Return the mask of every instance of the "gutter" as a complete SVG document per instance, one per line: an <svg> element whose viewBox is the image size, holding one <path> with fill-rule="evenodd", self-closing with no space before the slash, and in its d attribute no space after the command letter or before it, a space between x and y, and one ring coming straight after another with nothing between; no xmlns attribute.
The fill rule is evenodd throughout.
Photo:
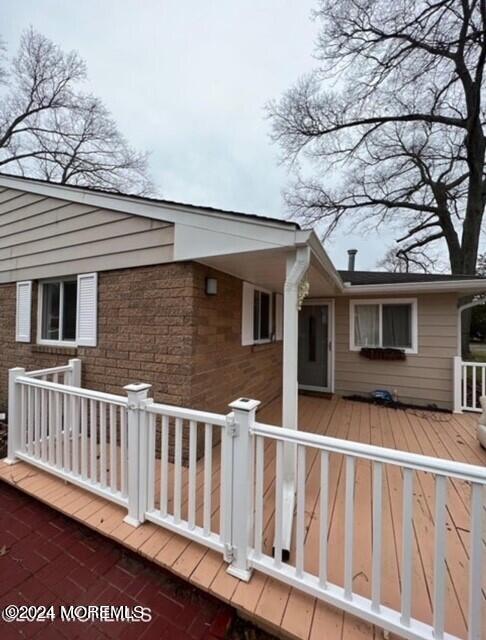
<svg viewBox="0 0 486 640"><path fill-rule="evenodd" d="M447 292L460 293L478 293L486 291L486 280L482 281L474 280L454 280L452 281L442 281L415 283L374 284L372 285L352 285L349 283L344 283L344 287L342 291L344 295L388 294L389 293L397 294L404 293L435 293Z"/></svg>

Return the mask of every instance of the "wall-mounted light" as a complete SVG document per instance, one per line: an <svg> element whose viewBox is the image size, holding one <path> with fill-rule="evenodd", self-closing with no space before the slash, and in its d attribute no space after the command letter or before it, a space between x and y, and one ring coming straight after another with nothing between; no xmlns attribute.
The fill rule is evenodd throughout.
<svg viewBox="0 0 486 640"><path fill-rule="evenodd" d="M207 277L205 281L205 293L208 295L216 295L218 291L218 282L216 278L213 278Z"/></svg>

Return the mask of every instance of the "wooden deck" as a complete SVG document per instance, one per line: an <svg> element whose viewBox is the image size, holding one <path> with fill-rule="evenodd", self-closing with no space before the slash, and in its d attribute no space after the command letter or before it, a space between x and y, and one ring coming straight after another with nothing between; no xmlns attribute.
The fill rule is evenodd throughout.
<svg viewBox="0 0 486 640"><path fill-rule="evenodd" d="M0 478L159 564L236 607L240 612L265 628L281 636L309 640L379 637L382 633L363 622L261 574L255 573L249 583L240 582L226 573L226 565L220 555L148 522L136 529L122 522L125 512L122 508L23 463L11 467L0 461ZM300 396L300 428L321 434L481 465L486 464L486 452L480 448L475 437L477 416L413 411L397 411L344 400ZM468 600L469 491L464 482L450 482L447 517L447 544L446 631L466 638L466 619ZM426 621L431 621L433 585L433 530L434 496L433 480L429 474L417 473L414 494L414 565L413 616ZM385 473L382 594L384 604L398 608L400 595L401 503L401 471L391 466ZM356 487L354 591L370 596L372 491L370 465L359 461L356 470ZM342 585L344 516L344 482L343 463L337 455L330 468L329 576L332 581ZM317 563L319 506L318 466L311 455L307 459L305 564L307 569L315 571ZM270 450L266 453L265 482L265 547L271 547L273 536L273 491L274 460ZM280 422L280 402L275 402L262 410L258 416L259 421L276 424ZM211 518L218 522L218 507L216 503ZM215 497L219 492L216 484L213 488Z"/></svg>

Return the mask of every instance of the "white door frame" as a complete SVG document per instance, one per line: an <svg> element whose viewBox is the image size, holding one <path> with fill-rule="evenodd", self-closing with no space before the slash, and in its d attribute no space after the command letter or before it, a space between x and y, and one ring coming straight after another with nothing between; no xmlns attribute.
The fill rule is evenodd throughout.
<svg viewBox="0 0 486 640"><path fill-rule="evenodd" d="M329 392L333 393L335 388L335 299L319 298L306 298L302 304L306 306L328 306L328 352L328 385L325 387L309 385L299 385L299 389L312 391Z"/></svg>

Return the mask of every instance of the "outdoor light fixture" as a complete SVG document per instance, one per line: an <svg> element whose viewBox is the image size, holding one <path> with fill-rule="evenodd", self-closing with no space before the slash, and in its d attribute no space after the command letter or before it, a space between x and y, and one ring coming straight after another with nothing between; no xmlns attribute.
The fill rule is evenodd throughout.
<svg viewBox="0 0 486 640"><path fill-rule="evenodd" d="M207 295L215 295L217 294L218 286L218 282L216 278L213 278L207 277L205 283L205 291Z"/></svg>

